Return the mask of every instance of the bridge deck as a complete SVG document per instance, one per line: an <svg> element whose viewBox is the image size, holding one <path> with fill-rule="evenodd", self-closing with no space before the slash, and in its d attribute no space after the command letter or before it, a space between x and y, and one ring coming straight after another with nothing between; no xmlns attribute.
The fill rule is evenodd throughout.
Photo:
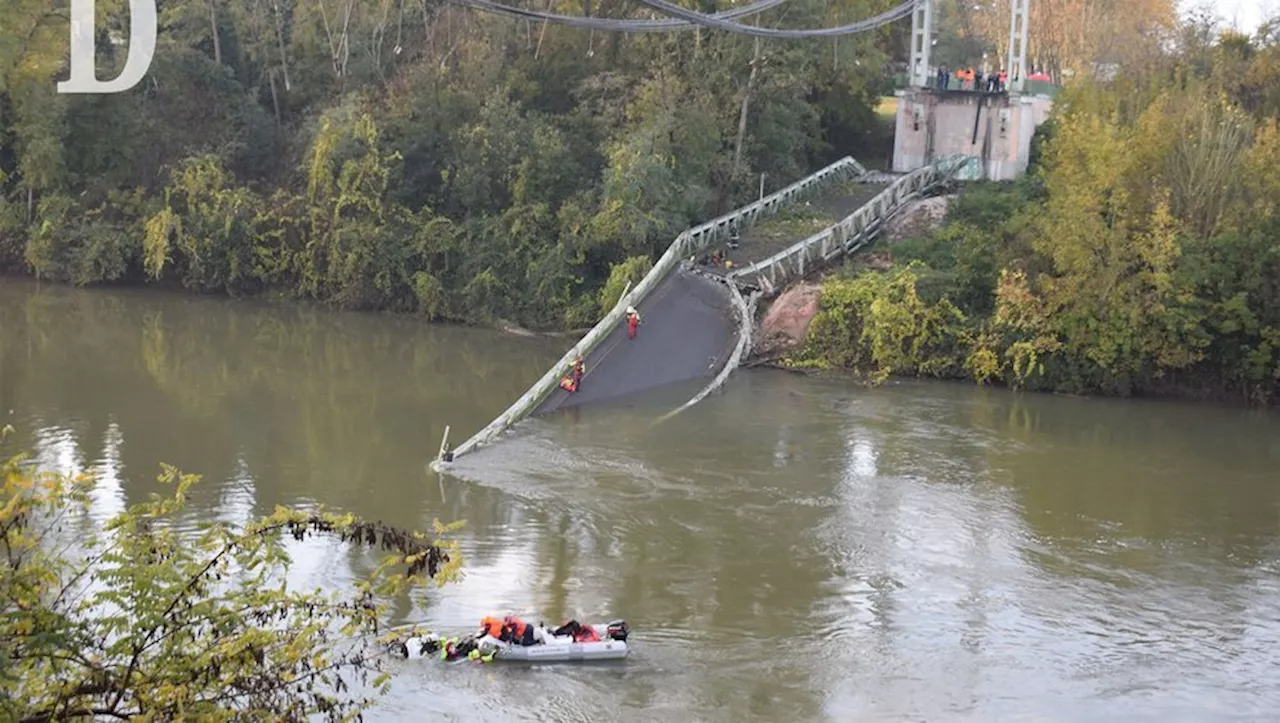
<svg viewBox="0 0 1280 723"><path fill-rule="evenodd" d="M536 414L621 396L717 373L730 356L737 340L737 326L729 291L723 284L699 276L684 269L676 269L637 306L642 320L635 340L627 339L626 323L618 325L585 360L586 373L576 394L558 388L537 407Z"/></svg>
<svg viewBox="0 0 1280 723"><path fill-rule="evenodd" d="M718 249L737 267L764 260L808 236L829 227L852 213L888 187L888 183L869 183L847 182L806 204L801 203L794 211L784 212L784 219L764 221L741 235L738 248L730 250L726 247ZM705 265L702 269L715 273L722 273L724 269ZM708 254L716 249L708 249Z"/></svg>
<svg viewBox="0 0 1280 723"><path fill-rule="evenodd" d="M717 373L732 352L736 339L736 323L728 292L722 285L679 269L649 294L638 308L643 320L635 341L626 338L626 324L621 324L585 359L586 373L577 393L556 389L532 413L538 414L621 396ZM738 250L721 249L736 266L764 259L844 218L884 189L888 184L847 183L813 200L789 220L765 222L742 234ZM704 272L723 273L724 268L701 266Z"/></svg>

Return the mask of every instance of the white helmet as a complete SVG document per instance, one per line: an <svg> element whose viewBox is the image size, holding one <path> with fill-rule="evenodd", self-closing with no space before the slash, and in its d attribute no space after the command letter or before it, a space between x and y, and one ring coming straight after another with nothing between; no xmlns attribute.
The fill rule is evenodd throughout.
<svg viewBox="0 0 1280 723"><path fill-rule="evenodd" d="M632 306L628 306L626 313L630 315L631 314L637 314L637 313L636 309Z"/></svg>

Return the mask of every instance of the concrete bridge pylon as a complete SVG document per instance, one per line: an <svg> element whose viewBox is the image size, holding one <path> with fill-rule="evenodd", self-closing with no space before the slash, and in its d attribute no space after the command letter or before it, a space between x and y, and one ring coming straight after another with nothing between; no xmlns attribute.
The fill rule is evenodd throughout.
<svg viewBox="0 0 1280 723"><path fill-rule="evenodd" d="M893 172L908 173L926 166L940 158L962 155L978 158L981 162L965 168L962 180L1011 180L1023 174L1029 164L1031 141L1036 128L1047 118L1052 103L1048 96L1025 94L1030 0L1011 0L1010 39L1005 66L1007 88L989 92L983 87L953 89L941 86L931 62L931 49L933 42L933 0L919 0L912 14L911 56L908 88L897 91L898 103L894 143Z"/></svg>

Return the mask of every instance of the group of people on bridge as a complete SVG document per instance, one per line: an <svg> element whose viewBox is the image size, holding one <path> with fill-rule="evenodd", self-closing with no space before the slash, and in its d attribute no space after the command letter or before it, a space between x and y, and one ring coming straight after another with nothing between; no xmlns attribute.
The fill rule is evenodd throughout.
<svg viewBox="0 0 1280 723"><path fill-rule="evenodd" d="M952 85L953 77L955 82L954 89L994 93L1004 92L1007 86L1007 73L1003 70L985 75L981 69L976 70L971 67L958 69L953 72L947 66L941 66L937 69L936 80L938 89L943 90L953 89Z"/></svg>
<svg viewBox="0 0 1280 723"><path fill-rule="evenodd" d="M953 71L948 66L939 66L936 71L935 80L936 87L940 90L960 90L993 93L1001 93L1006 91L1008 78L1005 70L984 75L981 69L976 70L971 67L958 69ZM1054 83L1054 78L1042 69L1033 69L1033 72L1026 76L1026 80L1047 83Z"/></svg>

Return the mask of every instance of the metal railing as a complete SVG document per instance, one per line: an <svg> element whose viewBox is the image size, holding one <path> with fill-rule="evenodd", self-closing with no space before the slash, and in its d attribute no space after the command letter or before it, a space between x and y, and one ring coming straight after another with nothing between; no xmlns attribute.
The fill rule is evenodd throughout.
<svg viewBox="0 0 1280 723"><path fill-rule="evenodd" d="M753 291L748 298L744 298L737 284L724 277L707 275L726 284L732 294L732 301L739 318L739 339L732 354L717 376L697 394L679 407L664 415L654 422L655 425L665 421L700 402L724 384L729 376L739 365L750 349L757 302L761 295L759 291Z"/></svg>
<svg viewBox="0 0 1280 723"><path fill-rule="evenodd" d="M975 156L955 155L940 159L931 164L905 175L843 220L777 253L769 258L732 271L729 276L732 280L760 288L769 297L787 284L842 256L856 251L875 237L885 223L910 201L961 172L967 165L980 162Z"/></svg>
<svg viewBox="0 0 1280 723"><path fill-rule="evenodd" d="M744 207L682 232L671 244L655 265L637 285L622 296L611 310L525 393L491 423L461 444L452 453L453 458L466 454L491 441L534 411L545 398L558 387L560 378L567 373L578 355L586 356L602 341L623 318L627 307L636 305L685 259L703 250L735 229L742 231L766 216L828 184L839 181L860 179L868 175L868 170L851 157L847 156L824 168ZM447 460L443 442L441 456L434 464Z"/></svg>

